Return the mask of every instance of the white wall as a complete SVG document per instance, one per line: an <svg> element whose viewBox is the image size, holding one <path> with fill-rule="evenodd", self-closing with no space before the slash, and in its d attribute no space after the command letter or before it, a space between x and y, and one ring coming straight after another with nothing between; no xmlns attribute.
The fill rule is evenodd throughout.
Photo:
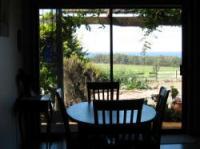
<svg viewBox="0 0 200 149"><path fill-rule="evenodd" d="M17 49L17 30L22 28L21 27L21 9L21 0L10 0L9 5L9 36L7 37L1 37L0 35L0 149L13 149L18 148L18 139L16 131L17 127L17 122L14 115L13 110L12 112L13 105L15 101L17 93L16 92L15 75L16 77L17 70L21 65L21 54Z"/></svg>

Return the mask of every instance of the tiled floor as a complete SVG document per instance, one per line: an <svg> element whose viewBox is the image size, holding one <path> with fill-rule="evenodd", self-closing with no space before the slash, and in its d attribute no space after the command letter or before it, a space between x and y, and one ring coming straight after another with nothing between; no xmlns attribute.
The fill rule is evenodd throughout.
<svg viewBox="0 0 200 149"><path fill-rule="evenodd" d="M195 138L187 135L166 135L164 136L163 136L161 141L162 145L161 144L161 149L200 149L200 140L199 138Z"/></svg>
<svg viewBox="0 0 200 149"><path fill-rule="evenodd" d="M161 145L161 148L159 149L200 149L200 144L193 143L191 144L173 144Z"/></svg>
<svg viewBox="0 0 200 149"><path fill-rule="evenodd" d="M160 149L200 149L200 142L198 138L194 138L190 136L184 135L166 135L162 137L162 141L161 141L162 143L160 147ZM51 143L50 149L66 149L66 145L64 141L60 141L62 142L54 142L52 145ZM42 144L40 149L47 149L46 146L46 144Z"/></svg>
<svg viewBox="0 0 200 149"><path fill-rule="evenodd" d="M200 149L200 144L193 143L191 144L162 144L160 147L160 149ZM55 143L50 146L50 149L66 149L66 148L65 144L60 142L61 143ZM46 149L46 145L42 145L41 149Z"/></svg>
<svg viewBox="0 0 200 149"><path fill-rule="evenodd" d="M161 139L161 144L191 144L197 142L198 142L197 138L192 137L188 135L184 135L182 134L180 135L163 135Z"/></svg>

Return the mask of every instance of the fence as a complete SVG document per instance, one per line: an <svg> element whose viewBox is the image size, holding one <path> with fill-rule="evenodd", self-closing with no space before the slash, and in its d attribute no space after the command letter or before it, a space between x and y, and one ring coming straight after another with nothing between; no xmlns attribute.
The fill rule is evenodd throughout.
<svg viewBox="0 0 200 149"><path fill-rule="evenodd" d="M174 70L176 71L166 71L158 72L157 74L153 72L145 73L147 74L140 72L142 73L135 73L135 74L138 78L142 79L153 80L151 81L156 80L174 80L178 81L176 80L181 80L181 78L180 71L178 70Z"/></svg>

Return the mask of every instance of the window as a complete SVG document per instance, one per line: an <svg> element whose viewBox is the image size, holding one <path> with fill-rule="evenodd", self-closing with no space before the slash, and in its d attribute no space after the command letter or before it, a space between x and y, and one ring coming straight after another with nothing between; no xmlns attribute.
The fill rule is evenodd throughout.
<svg viewBox="0 0 200 149"><path fill-rule="evenodd" d="M154 9L149 9L58 9L40 9L40 83L42 91L50 93L53 88L59 87L63 86L66 106L86 99L85 85L87 81L120 81L121 87L121 91L120 98L132 98L145 97L148 104L155 105L154 96L158 92L161 85L166 86L174 91L175 97L170 98L168 103L167 117L166 121L170 121L172 123L166 123L165 127L169 128L168 124L174 128L180 128L181 114L181 77L179 74L179 66L181 63L181 56L182 50L181 45L181 29L180 20L181 9ZM152 17L158 13L158 17L165 16L151 22ZM59 63L59 55L63 54L62 62ZM61 77L64 83L58 84ZM171 27L165 25L173 25ZM61 34L57 34L59 30ZM60 70L63 70L61 75Z"/></svg>

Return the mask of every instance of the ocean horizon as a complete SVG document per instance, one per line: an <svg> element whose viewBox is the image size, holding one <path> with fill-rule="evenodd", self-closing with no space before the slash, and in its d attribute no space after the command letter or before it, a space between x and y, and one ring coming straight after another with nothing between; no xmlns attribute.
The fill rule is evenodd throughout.
<svg viewBox="0 0 200 149"><path fill-rule="evenodd" d="M170 56L177 57L181 58L182 57L182 53L180 52L148 52L147 51L146 56ZM121 54L131 56L142 56L141 52L128 52L126 53L113 53L116 54ZM104 55L105 54L107 55L109 53L101 52L102 53L98 52L93 52L91 53L92 52L88 53L88 57L93 57L97 55L102 54Z"/></svg>

